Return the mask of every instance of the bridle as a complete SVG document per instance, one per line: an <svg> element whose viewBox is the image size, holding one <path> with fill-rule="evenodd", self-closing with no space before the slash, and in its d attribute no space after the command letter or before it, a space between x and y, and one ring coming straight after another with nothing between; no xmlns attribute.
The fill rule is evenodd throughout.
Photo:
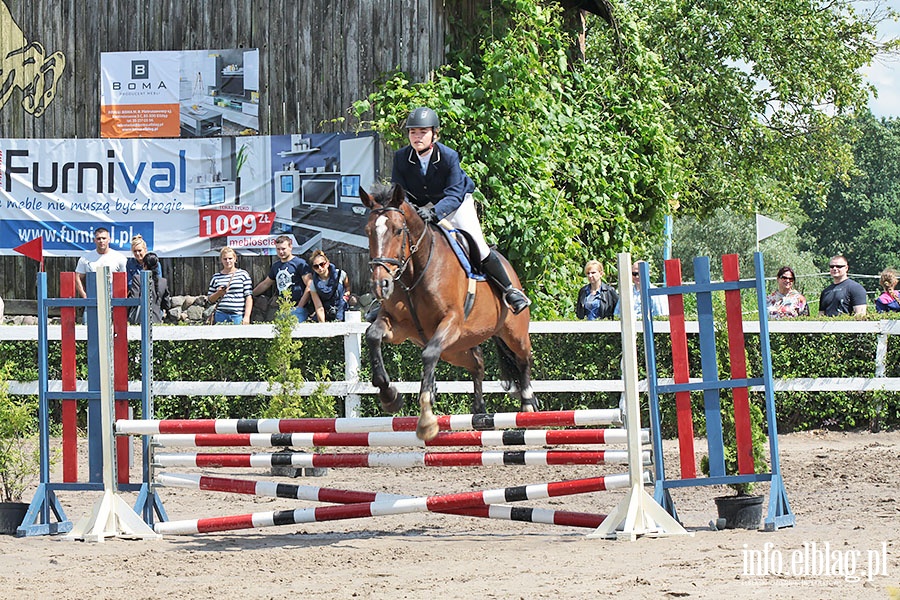
<svg viewBox="0 0 900 600"><path fill-rule="evenodd" d="M412 243L412 235L409 229L405 214L401 208L392 206L386 206L371 210L376 216L389 212L399 212L403 217L402 241L398 258L386 257L375 257L369 261L370 271L374 272L375 268L380 266L388 272L394 282L399 283L408 294L422 281L432 259L435 245L434 240L434 235L427 223L424 223L423 232L416 241ZM428 256L426 262L418 276L409 287L401 280L414 256L419 249L424 238L430 232L430 244ZM405 250L408 246L409 254L404 256Z"/></svg>
<svg viewBox="0 0 900 600"><path fill-rule="evenodd" d="M375 257L369 261L370 270L374 275L374 269L380 266L388 272L394 282L399 283L406 293L408 300L407 305L415 327L423 343L427 343L427 339L416 309L413 299L412 292L424 278L433 256L435 245L434 234L427 223L423 223L423 232L416 241L412 243L412 235L409 229L405 214L401 208L393 206L385 206L371 211L377 216L389 212L400 212L403 219L403 237L398 258L386 257ZM429 252L425 264L412 284L408 286L403 282L402 278L416 253L420 248L426 233L430 233L430 243ZM403 256L407 245L409 249L409 255ZM391 266L395 267L392 271Z"/></svg>

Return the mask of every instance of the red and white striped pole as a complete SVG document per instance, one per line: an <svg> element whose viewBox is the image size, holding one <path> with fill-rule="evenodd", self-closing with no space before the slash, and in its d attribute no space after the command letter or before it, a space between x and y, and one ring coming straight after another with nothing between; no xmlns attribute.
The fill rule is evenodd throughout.
<svg viewBox="0 0 900 600"><path fill-rule="evenodd" d="M153 436L151 442L161 447L398 447L531 446L578 444L623 444L627 442L626 429L601 429L525 430L440 432L436 437L426 442L417 438L414 432L302 433L248 434L162 434ZM644 430L642 436L644 443L649 443L649 431Z"/></svg>
<svg viewBox="0 0 900 600"><path fill-rule="evenodd" d="M415 431L418 417L374 417L368 418L257 419L156 420L117 420L115 431L119 434L148 435L176 433L217 433L221 434L250 433L300 433L333 432L339 433L393 431ZM593 409L585 410L455 415L438 416L440 431L492 430L510 428L594 426L623 423L619 409Z"/></svg>
<svg viewBox="0 0 900 600"><path fill-rule="evenodd" d="M299 452L261 453L185 453L181 454L157 453L154 458L155 465L162 467L199 467L203 468L226 467L253 467L257 468L280 466L326 468L393 468L491 466L526 466L628 464L628 453L624 450L592 451L566 450L530 450L526 451L431 452L345 453L323 454ZM643 460L649 465L649 451L643 451Z"/></svg>
<svg viewBox="0 0 900 600"><path fill-rule="evenodd" d="M541 499L629 487L629 475L622 474L602 477L554 482L481 491L423 497L356 503L342 505L279 511L272 511L239 515L157 523L155 531L161 534L180 535L316 522L424 512L434 512L487 506L500 503Z"/></svg>
<svg viewBox="0 0 900 600"><path fill-rule="evenodd" d="M165 486L211 491L344 504L371 502L410 498L406 496L384 493L365 492L270 482L217 477L189 474L178 474L160 473L157 478L157 482ZM519 507L501 504L478 507L435 511L443 514L547 524L576 527L597 528L602 522L606 515L539 508Z"/></svg>

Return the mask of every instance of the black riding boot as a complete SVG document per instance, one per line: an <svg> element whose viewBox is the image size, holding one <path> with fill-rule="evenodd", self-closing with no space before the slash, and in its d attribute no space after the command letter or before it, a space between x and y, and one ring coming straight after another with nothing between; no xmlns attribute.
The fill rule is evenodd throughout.
<svg viewBox="0 0 900 600"><path fill-rule="evenodd" d="M512 286L511 282L498 255L495 250L491 250L490 254L482 262L482 269L485 274L489 276L498 287L502 293L507 304L514 314L518 314L530 305L531 301L527 297L522 291Z"/></svg>

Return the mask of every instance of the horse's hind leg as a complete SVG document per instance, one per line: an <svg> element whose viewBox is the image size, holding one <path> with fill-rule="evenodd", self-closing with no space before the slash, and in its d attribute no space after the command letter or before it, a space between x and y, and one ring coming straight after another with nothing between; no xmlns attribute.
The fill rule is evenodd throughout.
<svg viewBox="0 0 900 600"><path fill-rule="evenodd" d="M534 412L540 409L540 404L534 392L531 381L531 367L530 360L524 360L516 359L522 374L520 382L521 386L520 395L520 408L522 412Z"/></svg>
<svg viewBox="0 0 900 600"><path fill-rule="evenodd" d="M531 357L530 340L526 333L524 339L516 336L512 336L503 338L495 337L500 360L501 373L504 378L514 390L511 394L520 398L520 408L522 412L533 412L539 409L539 403L532 386L531 377Z"/></svg>
<svg viewBox="0 0 900 600"><path fill-rule="evenodd" d="M391 383L389 376L384 366L382 351L382 343L388 332L388 325L383 318L378 318L366 331L366 337L372 369L372 384L379 389L379 397L382 409L389 413L394 413L400 410L404 403L404 398Z"/></svg>
<svg viewBox="0 0 900 600"><path fill-rule="evenodd" d="M468 371L473 379L474 393L472 403L472 414L481 414L486 412L486 408L483 396L483 383L485 372L482 347L480 345L469 350L474 362L474 368Z"/></svg>
<svg viewBox="0 0 900 600"><path fill-rule="evenodd" d="M471 410L473 414L481 414L486 412L485 402L483 396L483 383L485 372L482 347L480 345L465 351L446 353L442 357L444 360L452 364L466 369L473 381L474 387L474 394L472 399Z"/></svg>

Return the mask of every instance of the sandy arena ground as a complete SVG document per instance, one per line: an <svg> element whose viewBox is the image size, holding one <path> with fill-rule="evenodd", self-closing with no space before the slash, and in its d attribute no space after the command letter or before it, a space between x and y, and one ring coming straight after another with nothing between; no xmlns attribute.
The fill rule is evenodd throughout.
<svg viewBox="0 0 900 600"><path fill-rule="evenodd" d="M307 524L145 541L113 539L103 543L70 542L57 537L16 538L0 535L0 597L18 600L56 598L203 599L207 598L428 599L444 598L531 599L591 599L600 597L720 599L725 598L900 599L900 501L900 432L848 434L818 431L781 436L782 467L797 526L772 533L742 530L712 531L708 524L715 516L714 497L729 492L723 488L702 487L676 491L673 495L680 517L693 537L641 538L634 542L585 538L590 530L445 515L431 513ZM446 468L442 469L332 469L325 477L286 479L282 482L359 490L425 495L488 489L582 477L618 471L593 467ZM169 488L160 491L170 518L174 520L298 508L312 503ZM603 492L530 503L550 508L607 513L623 498L623 492ZM68 517L74 521L88 513L99 493L60 493ZM265 476L266 470L219 469L209 474L240 477ZM826 572L804 547L829 555ZM745 563L752 555L758 559L750 573ZM122 494L130 505L134 495Z"/></svg>

